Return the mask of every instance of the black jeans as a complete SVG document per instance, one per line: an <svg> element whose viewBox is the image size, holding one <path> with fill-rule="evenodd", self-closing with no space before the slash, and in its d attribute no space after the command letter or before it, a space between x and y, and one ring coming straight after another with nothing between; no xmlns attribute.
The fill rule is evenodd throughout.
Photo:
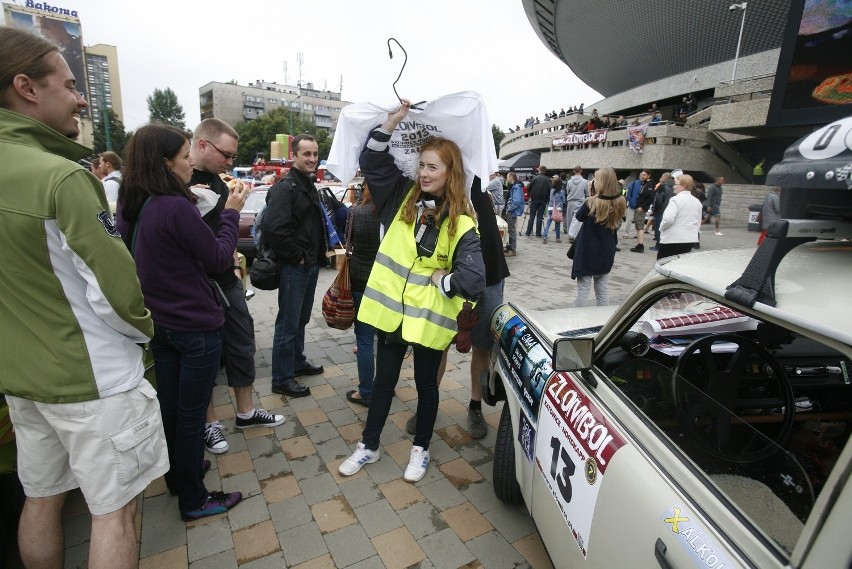
<svg viewBox="0 0 852 569"><path fill-rule="evenodd" d="M208 492L203 481L202 463L204 456L204 437L205 415L219 367L223 334L222 329L205 332L179 332L155 324L155 333L150 345L154 356L157 379L157 396L160 404L171 469L165 475L166 487L177 492L179 509L184 512L200 508Z"/></svg>
<svg viewBox="0 0 852 569"><path fill-rule="evenodd" d="M402 363L408 346L398 341L387 341L388 335L383 332L378 331L375 381L366 424L362 436L365 447L371 450L377 450L380 443L380 436L387 419ZM432 349L413 343L414 375L418 396L416 432L413 445L428 449L438 409L439 397L437 382L437 374L444 351Z"/></svg>
<svg viewBox="0 0 852 569"><path fill-rule="evenodd" d="M689 253L695 245L695 243L662 243L658 245L659 249L657 255L657 260L672 256Z"/></svg>

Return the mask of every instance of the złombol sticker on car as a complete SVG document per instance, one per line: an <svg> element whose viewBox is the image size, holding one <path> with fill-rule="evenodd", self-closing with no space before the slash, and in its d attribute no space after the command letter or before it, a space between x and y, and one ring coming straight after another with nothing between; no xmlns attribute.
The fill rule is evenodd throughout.
<svg viewBox="0 0 852 569"><path fill-rule="evenodd" d="M539 421L536 462L585 558L586 557L595 506L600 488L608 465L618 449L624 445L624 440L587 397L583 395L569 375L565 373L557 373L545 389Z"/></svg>

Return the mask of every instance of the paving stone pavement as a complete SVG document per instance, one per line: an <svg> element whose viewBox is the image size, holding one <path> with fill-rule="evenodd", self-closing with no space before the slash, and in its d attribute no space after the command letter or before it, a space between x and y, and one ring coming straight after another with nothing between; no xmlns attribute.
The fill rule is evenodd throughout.
<svg viewBox="0 0 852 569"><path fill-rule="evenodd" d="M417 404L410 358L405 360L388 423L382 434L382 459L349 478L340 477L336 467L356 447L368 410L346 401L345 392L358 386L353 332L328 329L320 313L322 295L333 279L335 270L321 270L311 321L306 330L306 356L326 369L322 375L304 378L313 391L309 397L293 399L271 393L271 352L277 293L261 291L248 303L255 320L257 350L254 404L288 418L281 427L239 431L234 427L235 411L233 396L220 373L213 395L216 414L225 427L230 451L221 455L206 454L213 464L204 481L210 490L242 491L245 500L228 513L188 523L180 521L176 497L169 496L162 478L151 484L139 499L137 533L140 543L140 569L371 568L554 567L524 506L507 507L494 496L492 484L493 449L502 405L482 408L490 429L484 440L471 440L465 430L470 389L469 356L450 350L447 371L440 388L441 398L435 434L429 447L433 458L425 477L414 485L401 480L413 438L405 432L405 424ZM508 259L511 275L505 286L505 299L536 309L572 307L576 286L570 278L567 238L560 244L518 236L518 256ZM647 235L645 254L629 253L636 239L623 239L610 280L610 301L618 304L653 266L655 253L647 250L654 241ZM74 492L65 507L66 568L86 567L90 522L82 496ZM720 237L705 229L702 235L703 249L751 247L758 237L743 226L725 227Z"/></svg>

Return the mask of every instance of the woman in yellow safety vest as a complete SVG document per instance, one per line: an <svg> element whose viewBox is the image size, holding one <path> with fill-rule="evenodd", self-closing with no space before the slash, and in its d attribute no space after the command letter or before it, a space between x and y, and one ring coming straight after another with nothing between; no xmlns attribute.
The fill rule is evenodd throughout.
<svg viewBox="0 0 852 569"><path fill-rule="evenodd" d="M473 209L466 192L466 180L459 148L453 141L440 137L429 138L419 146L419 165L415 181L407 178L398 168L387 148L391 135L409 111L410 103L403 98L401 108L390 114L382 126L372 131L360 158L360 167L369 185L379 219L386 229L360 305L358 320L376 327L378 340L375 380L366 425L355 452L339 466L339 472L345 476L355 475L364 464L378 461L380 436L388 415L399 374L408 346L413 346L415 381L418 393L417 425L409 462L404 475L405 481L416 482L424 476L429 462L429 448L439 403L437 379L443 352L453 340L458 330L456 319L465 300L476 300L485 289L485 271Z"/></svg>

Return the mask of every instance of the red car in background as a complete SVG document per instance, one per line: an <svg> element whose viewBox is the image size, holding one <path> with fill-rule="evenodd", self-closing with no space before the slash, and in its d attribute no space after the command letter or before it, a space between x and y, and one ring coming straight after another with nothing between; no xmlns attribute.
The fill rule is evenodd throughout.
<svg viewBox="0 0 852 569"><path fill-rule="evenodd" d="M253 230L256 216L264 206L266 202L266 196L270 186L258 186L252 190L240 214L240 219L237 246L237 251L245 256L250 261L256 257L257 253L253 237Z"/></svg>

